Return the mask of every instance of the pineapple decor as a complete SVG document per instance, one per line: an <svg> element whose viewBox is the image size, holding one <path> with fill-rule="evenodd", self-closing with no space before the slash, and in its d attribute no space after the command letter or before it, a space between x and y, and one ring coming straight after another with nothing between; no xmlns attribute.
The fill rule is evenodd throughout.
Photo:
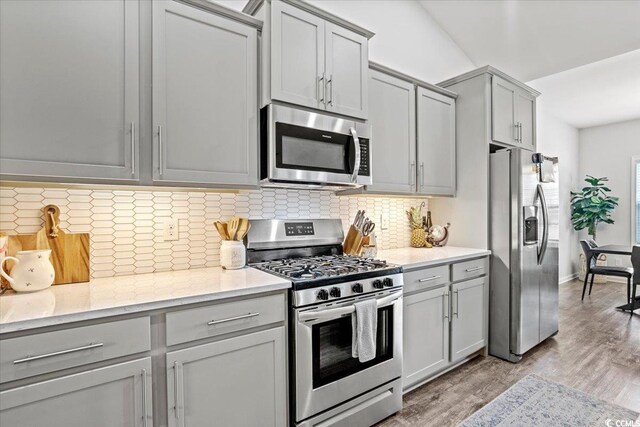
<svg viewBox="0 0 640 427"><path fill-rule="evenodd" d="M425 247L427 244L427 236L425 231L422 225L422 209L425 205L424 201L419 207L412 207L406 212L408 217L411 229L411 237L410 246L418 248Z"/></svg>

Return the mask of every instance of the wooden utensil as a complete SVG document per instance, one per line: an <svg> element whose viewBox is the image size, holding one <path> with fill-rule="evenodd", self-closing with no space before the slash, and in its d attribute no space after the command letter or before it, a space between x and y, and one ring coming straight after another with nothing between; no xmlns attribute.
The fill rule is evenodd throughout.
<svg viewBox="0 0 640 427"><path fill-rule="evenodd" d="M226 224L219 221L215 221L214 224L222 240L229 240L229 237L227 231Z"/></svg>
<svg viewBox="0 0 640 427"><path fill-rule="evenodd" d="M90 280L89 233L77 233L69 234L59 228L59 219L60 209L54 205L48 205L43 210L45 222L42 229L36 234L26 235L9 235L8 250L8 255L13 256L21 250L52 249L51 259L55 272L54 285L81 282L86 282ZM7 268L11 269L12 265L8 263Z"/></svg>
<svg viewBox="0 0 640 427"><path fill-rule="evenodd" d="M236 234L236 240L241 241L242 241L248 232L251 226L249 220L245 218L239 218L239 225Z"/></svg>
<svg viewBox="0 0 640 427"><path fill-rule="evenodd" d="M227 227L228 235L230 240L236 240L236 236L239 225L239 219L238 217L234 217L229 221L227 223Z"/></svg>

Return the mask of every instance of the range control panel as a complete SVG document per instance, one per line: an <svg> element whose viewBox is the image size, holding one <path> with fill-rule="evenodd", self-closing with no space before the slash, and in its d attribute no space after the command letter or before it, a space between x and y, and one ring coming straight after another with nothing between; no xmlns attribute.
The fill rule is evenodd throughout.
<svg viewBox="0 0 640 427"><path fill-rule="evenodd" d="M286 236L302 236L313 235L315 234L313 222L297 222L293 223L284 223L285 228L285 232Z"/></svg>

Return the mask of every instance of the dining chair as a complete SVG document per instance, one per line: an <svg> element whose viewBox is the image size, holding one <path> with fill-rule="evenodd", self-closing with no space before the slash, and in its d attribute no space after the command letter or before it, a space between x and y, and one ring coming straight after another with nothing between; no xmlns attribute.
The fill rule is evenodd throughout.
<svg viewBox="0 0 640 427"><path fill-rule="evenodd" d="M586 271L581 300L584 300L585 293L589 276L591 274L589 290L589 296L591 293L595 274L607 276L623 277L627 279L627 301L630 301L631 287L631 280L634 274L634 269L630 267L604 266L598 266L596 262L597 260L598 254L592 250L597 246L592 246L596 242L584 240L581 240L580 243L586 259Z"/></svg>
<svg viewBox="0 0 640 427"><path fill-rule="evenodd" d="M629 301L632 306L630 311L633 315L633 312L636 308L636 295L637 289L640 284L640 245L636 245L632 247L632 252L631 261L633 266L634 272L632 286L632 290ZM640 304L637 304L637 308L640 308Z"/></svg>

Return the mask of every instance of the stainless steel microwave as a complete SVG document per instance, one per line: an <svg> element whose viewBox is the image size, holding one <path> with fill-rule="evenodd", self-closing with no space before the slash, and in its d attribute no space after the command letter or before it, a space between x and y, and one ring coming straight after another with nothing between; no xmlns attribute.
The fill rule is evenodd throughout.
<svg viewBox="0 0 640 427"><path fill-rule="evenodd" d="M261 110L261 159L260 170L262 185L282 187L297 187L331 189L358 187L372 184L371 171L370 126L363 122L308 111L270 103Z"/></svg>

